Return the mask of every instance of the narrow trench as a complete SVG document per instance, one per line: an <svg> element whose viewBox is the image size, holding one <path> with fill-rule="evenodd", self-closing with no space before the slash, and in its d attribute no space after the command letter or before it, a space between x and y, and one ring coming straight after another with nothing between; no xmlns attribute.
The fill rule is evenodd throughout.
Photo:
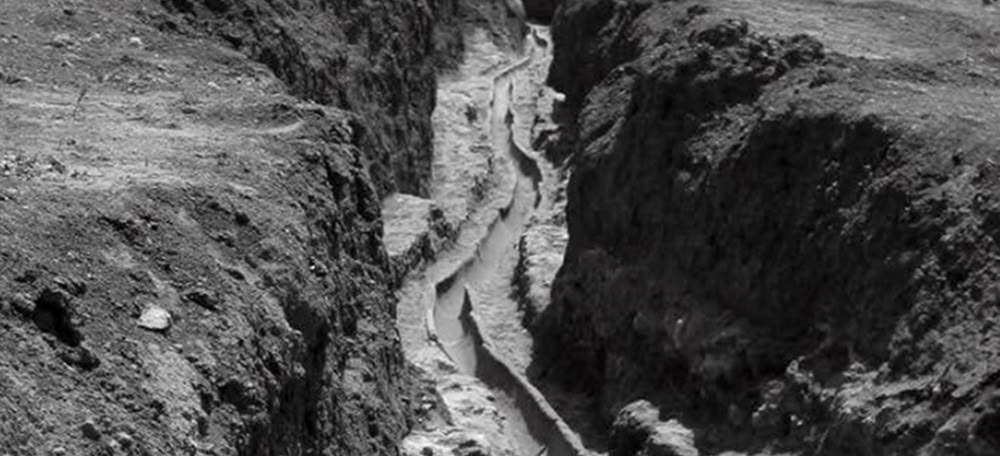
<svg viewBox="0 0 1000 456"><path fill-rule="evenodd" d="M508 434L520 455L530 456L547 455L575 455L583 453L579 440L562 421L540 393L499 355L488 347L473 315L473 305L497 305L498 301L508 301L498 305L516 306L510 293L509 272L502 269L514 267L508 259L517 255L517 242L527 226L531 214L541 200L540 188L541 174L538 164L514 143L512 128L515 114L512 105L515 74L531 62L531 51L529 56L502 71L493 81L490 119L493 147L509 156L516 179L513 192L507 205L500 209L473 253L457 269L435 285L436 298L431 316L438 343L462 373L476 377L496 393L498 409L505 415ZM472 294L471 289L482 290L482 294Z"/></svg>
<svg viewBox="0 0 1000 456"><path fill-rule="evenodd" d="M515 249L517 240L525 228L531 211L535 206L539 176L536 164L514 145L510 128L513 121L509 103L509 91L499 88L512 85L512 79L508 74L497 77L494 88L492 127L494 138L494 145L506 150L515 163L516 181L514 191L508 203L493 221L485 237L481 239L473 255L460 265L458 269L436 285L436 299L434 316L438 339L445 347L448 354L465 373L472 374L476 372L478 358L473 347L474 338L469 334L468 324L464 323L462 316L468 314L466 287L485 284L492 280L498 280L501 259ZM535 173L525 172L533 168Z"/></svg>

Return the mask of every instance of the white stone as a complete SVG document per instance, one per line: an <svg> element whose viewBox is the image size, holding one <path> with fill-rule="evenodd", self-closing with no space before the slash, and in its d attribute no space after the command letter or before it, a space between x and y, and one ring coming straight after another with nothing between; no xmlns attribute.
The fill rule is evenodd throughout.
<svg viewBox="0 0 1000 456"><path fill-rule="evenodd" d="M165 331L171 326L171 316L169 312L164 309L154 305L152 305L143 311L138 321L138 325L145 329L156 331Z"/></svg>
<svg viewBox="0 0 1000 456"><path fill-rule="evenodd" d="M71 35L66 33L62 33L55 36L50 42L51 45L58 48L67 47L71 46L73 43L73 39Z"/></svg>

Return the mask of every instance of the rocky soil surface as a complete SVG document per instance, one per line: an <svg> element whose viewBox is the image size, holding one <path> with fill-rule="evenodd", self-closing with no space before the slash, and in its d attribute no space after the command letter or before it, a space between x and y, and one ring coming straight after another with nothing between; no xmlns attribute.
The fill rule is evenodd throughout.
<svg viewBox="0 0 1000 456"><path fill-rule="evenodd" d="M573 173L568 190L569 245L549 303L532 327L540 338L542 376L596 396L612 438L611 454L690 454L691 447L650 447L657 432L683 443L690 428L700 454L925 455L1000 455L1000 310L997 292L1000 251L996 238L999 202L1000 80L1000 12L979 2L750 0L668 1L567 0L557 9L552 28L556 50L549 81L564 94L572 119L555 147L555 155L572 154Z"/></svg>

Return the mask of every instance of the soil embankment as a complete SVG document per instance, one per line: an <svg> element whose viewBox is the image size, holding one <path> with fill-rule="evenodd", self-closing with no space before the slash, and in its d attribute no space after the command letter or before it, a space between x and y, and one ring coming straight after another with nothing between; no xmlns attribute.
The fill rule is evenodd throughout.
<svg viewBox="0 0 1000 456"><path fill-rule="evenodd" d="M693 429L701 452L801 452L820 455L893 454L998 454L999 313L994 283L1000 268L996 239L998 116L1000 74L994 50L1000 42L995 11L973 2L742 1L619 2L608 0L569 0L558 11L552 27L556 51L549 81L566 95L575 120L562 146L572 151L574 167L568 193L569 246L552 297L534 328L548 353L539 361L548 377L598 396L605 420L636 399L648 399L659 407L662 420L674 418Z"/></svg>
<svg viewBox="0 0 1000 456"><path fill-rule="evenodd" d="M395 323L394 285L407 260L392 264L383 245L381 198L397 188L425 197L430 193L432 126L437 69L452 66L464 46L461 29L467 21L483 24L496 38L520 34L521 19L507 15L503 2L174 0L159 2L129 0L84 2L0 2L0 274L0 446L10 454L396 454L399 442L421 415L415 371L405 363Z"/></svg>

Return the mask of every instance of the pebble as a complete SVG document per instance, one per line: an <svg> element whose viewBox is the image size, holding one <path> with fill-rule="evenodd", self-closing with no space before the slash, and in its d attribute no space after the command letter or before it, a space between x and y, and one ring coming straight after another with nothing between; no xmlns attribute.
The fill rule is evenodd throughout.
<svg viewBox="0 0 1000 456"><path fill-rule="evenodd" d="M118 453L122 448L120 444L115 440L107 440L105 443L105 447L107 452L113 455Z"/></svg>
<svg viewBox="0 0 1000 456"><path fill-rule="evenodd" d="M144 47L144 44L141 38L136 36L132 36L134 37L130 37L128 41L131 46L135 47L140 48Z"/></svg>
<svg viewBox="0 0 1000 456"><path fill-rule="evenodd" d="M156 331L165 331L171 326L171 316L169 312L164 309L154 305L151 305L144 310L138 320L138 325L145 329Z"/></svg>
<svg viewBox="0 0 1000 456"><path fill-rule="evenodd" d="M51 450L50 450L49 454L52 456L63 456L67 454L67 452L65 448L61 447L56 447Z"/></svg>
<svg viewBox="0 0 1000 456"><path fill-rule="evenodd" d="M101 436L101 433L94 421L88 419L82 424L80 428L84 436L89 439L94 440L99 440Z"/></svg>
<svg viewBox="0 0 1000 456"><path fill-rule="evenodd" d="M80 296L86 293L87 289L87 283L77 278L69 278L61 276L58 276L53 279L53 283L66 290L76 296Z"/></svg>
<svg viewBox="0 0 1000 456"><path fill-rule="evenodd" d="M200 306L210 310L219 310L219 297L214 293L202 288L196 288L186 292L184 297L188 300Z"/></svg>
<svg viewBox="0 0 1000 456"><path fill-rule="evenodd" d="M28 83L32 82L31 78L9 74L7 74L0 72L0 82L7 84L13 84Z"/></svg>
<svg viewBox="0 0 1000 456"><path fill-rule="evenodd" d="M122 448L127 449L133 446L134 440L130 434L126 432L118 432L114 437L114 439Z"/></svg>
<svg viewBox="0 0 1000 456"><path fill-rule="evenodd" d="M14 295L10 298L10 303L15 310L26 317L34 313L36 303L23 294L19 293Z"/></svg>
<svg viewBox="0 0 1000 456"><path fill-rule="evenodd" d="M49 43L51 46L58 48L68 47L72 46L73 42L72 36L66 33L62 33L55 36Z"/></svg>

